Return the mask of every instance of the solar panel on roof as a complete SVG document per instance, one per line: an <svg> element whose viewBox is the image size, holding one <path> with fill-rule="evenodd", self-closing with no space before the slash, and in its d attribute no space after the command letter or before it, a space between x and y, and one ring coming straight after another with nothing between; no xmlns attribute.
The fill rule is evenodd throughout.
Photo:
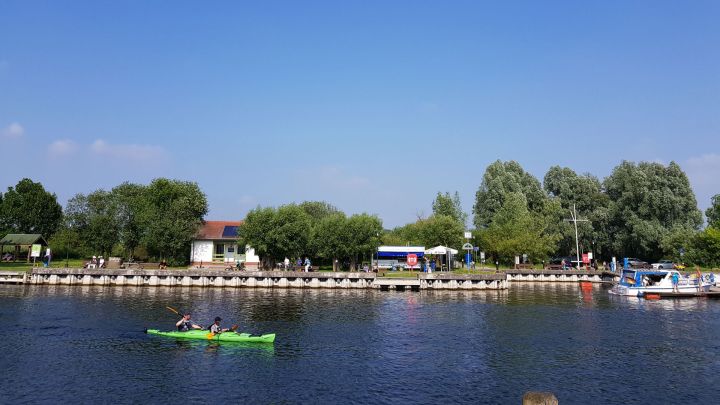
<svg viewBox="0 0 720 405"><path fill-rule="evenodd" d="M238 236L237 233L238 226L225 226L223 230L222 237L224 237L233 238Z"/></svg>

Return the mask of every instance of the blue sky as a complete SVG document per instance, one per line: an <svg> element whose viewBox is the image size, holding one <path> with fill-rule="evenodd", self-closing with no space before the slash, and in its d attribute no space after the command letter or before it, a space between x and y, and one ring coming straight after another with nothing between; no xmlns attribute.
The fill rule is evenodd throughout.
<svg viewBox="0 0 720 405"><path fill-rule="evenodd" d="M497 159L514 159L539 178L555 163L604 178L622 160L676 161L687 171L703 209L720 186L720 1L614 1L592 2L560 1L308 1L304 2L2 1L0 9L0 149L4 168L0 173L0 188L14 185L21 177L31 177L59 195L62 204L75 193L113 187L123 181L144 183L161 176L197 181L209 197L209 219L238 219L255 206L323 199L350 213L365 212L379 214L389 228L431 213L431 203L437 191L459 191L468 212L486 165Z"/></svg>

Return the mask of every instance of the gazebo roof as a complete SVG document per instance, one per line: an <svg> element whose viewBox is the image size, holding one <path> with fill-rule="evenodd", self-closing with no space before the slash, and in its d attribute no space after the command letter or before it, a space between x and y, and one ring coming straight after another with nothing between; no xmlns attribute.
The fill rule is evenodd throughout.
<svg viewBox="0 0 720 405"><path fill-rule="evenodd" d="M35 244L39 242L42 244L47 245L47 243L41 234L8 234L0 240L0 245L30 245Z"/></svg>

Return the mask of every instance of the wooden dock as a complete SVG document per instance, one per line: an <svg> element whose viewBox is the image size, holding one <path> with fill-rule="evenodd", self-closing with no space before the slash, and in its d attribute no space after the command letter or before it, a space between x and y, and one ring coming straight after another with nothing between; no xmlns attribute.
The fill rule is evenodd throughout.
<svg viewBox="0 0 720 405"><path fill-rule="evenodd" d="M666 299L671 298L675 299L680 298L705 298L720 299L720 288L715 287L706 292L668 292L648 293L644 295L644 298L649 299Z"/></svg>

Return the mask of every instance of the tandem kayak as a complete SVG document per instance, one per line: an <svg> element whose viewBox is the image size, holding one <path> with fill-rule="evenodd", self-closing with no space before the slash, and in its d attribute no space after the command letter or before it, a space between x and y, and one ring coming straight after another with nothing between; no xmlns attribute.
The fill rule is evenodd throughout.
<svg viewBox="0 0 720 405"><path fill-rule="evenodd" d="M275 334L252 335L248 333L226 332L215 334L205 330L190 330L185 332L175 331L162 331L155 329L149 329L145 332L148 334L169 337L186 339L207 340L216 341L239 342L273 343L275 339Z"/></svg>

